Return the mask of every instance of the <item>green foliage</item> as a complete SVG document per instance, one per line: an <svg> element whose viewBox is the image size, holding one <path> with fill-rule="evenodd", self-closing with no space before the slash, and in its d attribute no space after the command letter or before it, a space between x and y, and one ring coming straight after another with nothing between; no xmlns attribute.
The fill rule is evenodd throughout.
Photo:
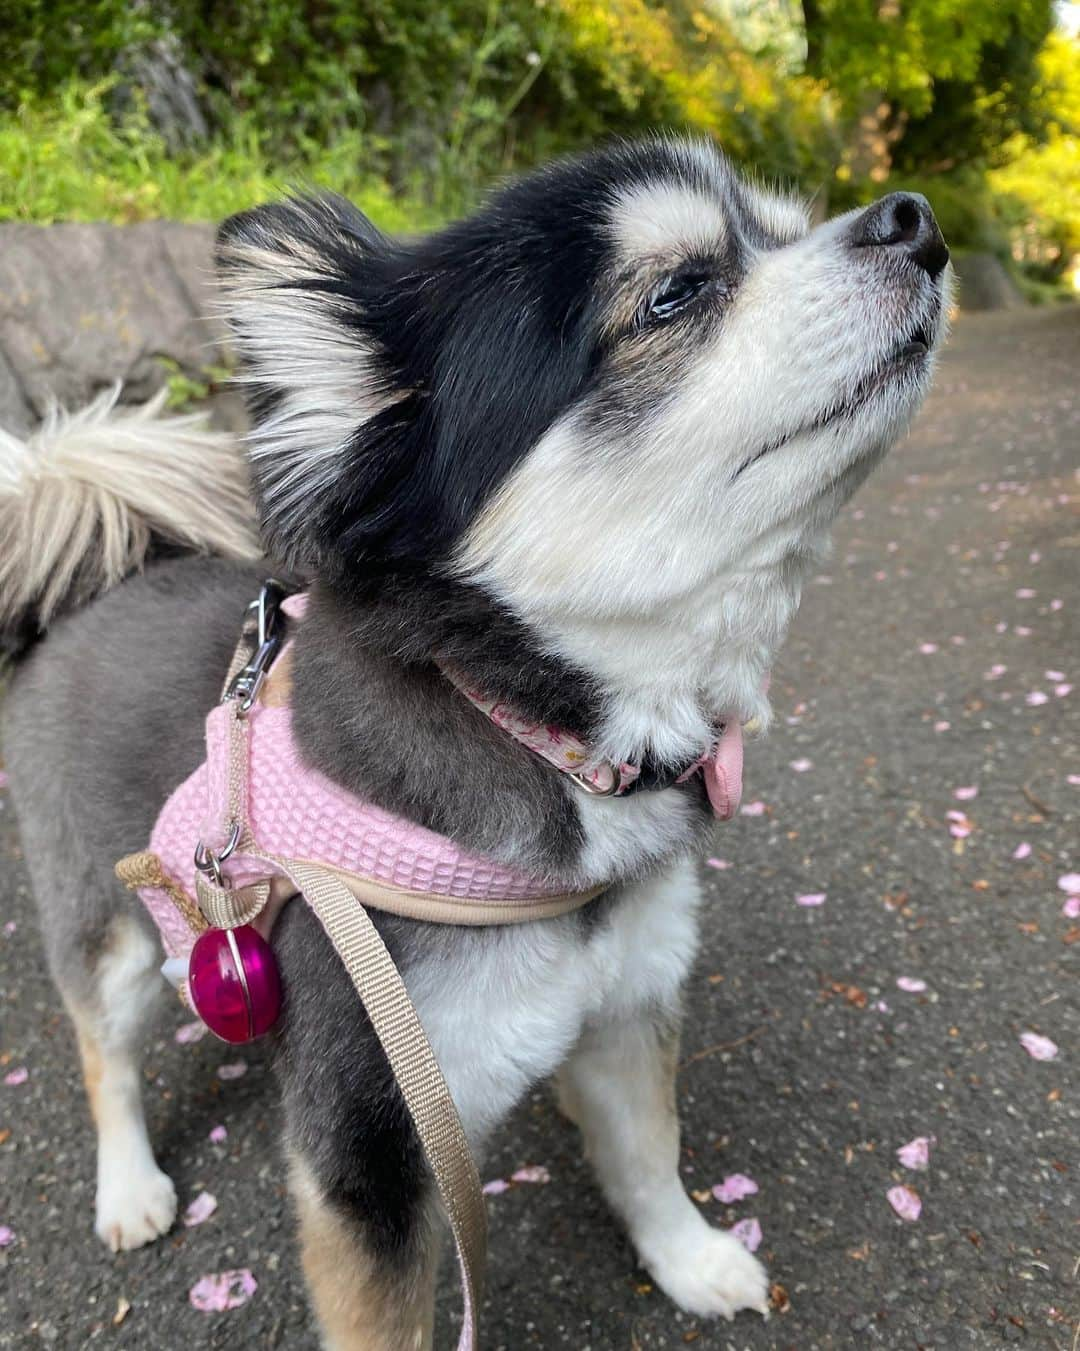
<svg viewBox="0 0 1080 1351"><path fill-rule="evenodd" d="M159 356L158 361L166 372L167 408L174 411L183 411L191 407L201 405L212 395L224 387L232 373L231 367L223 364L211 363L200 368L198 376L193 376L184 371L175 359Z"/></svg>
<svg viewBox="0 0 1080 1351"><path fill-rule="evenodd" d="M1040 145L1027 135L1017 134L1006 147L1009 159L989 175L990 184L999 195L1010 226L1013 256L1039 281L1054 281L1080 253L1080 40L1057 35L1047 45L1041 59L1039 96L1045 107L1049 123L1045 141Z"/></svg>
<svg viewBox="0 0 1080 1351"><path fill-rule="evenodd" d="M293 182L308 183L343 193L358 203L378 224L389 230L420 229L441 219L427 204L393 192L368 168L362 137L344 134L325 150L312 149L289 162L269 158L251 117L237 117L227 131L197 150L171 152L141 113L131 112L117 122L105 105L106 86L67 85L54 103L24 104L17 114L0 119L0 220L136 220L162 216L185 220L214 220L281 193Z"/></svg>
<svg viewBox="0 0 1080 1351"><path fill-rule="evenodd" d="M951 243L993 251L1050 277L1080 248L1080 189L1077 182L1080 64L1075 43L1047 38L1052 0L742 0L229 0L0 0L5 59L0 64L0 219L212 219L274 195L296 179L343 191L387 229L424 228L464 209L499 174L605 137L661 127L690 128L717 138L734 159L761 174L825 194L832 208L864 201L887 186L917 186L932 199ZM146 69L164 50L177 58L191 80L209 131L181 149L151 118Z"/></svg>

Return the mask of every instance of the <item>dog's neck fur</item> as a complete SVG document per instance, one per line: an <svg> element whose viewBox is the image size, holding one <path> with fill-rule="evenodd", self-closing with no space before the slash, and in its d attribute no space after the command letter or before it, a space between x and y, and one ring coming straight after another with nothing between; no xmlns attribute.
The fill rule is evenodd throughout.
<svg viewBox="0 0 1080 1351"><path fill-rule="evenodd" d="M483 782L493 745L533 771L533 758L495 729L485 728L457 691L440 676L434 663L450 664L486 693L497 696L525 717L561 726L590 742L604 759L668 767L688 764L709 747L716 719L723 714L768 723L767 674L797 605L803 566L788 560L778 567L716 578L650 617L639 615L614 620L568 619L539 630L524 624L477 587L456 581L430 578L381 587L377 595L360 593L354 587L314 585L310 642L336 646L337 659L362 666L355 678L371 680L376 665L386 698L405 704L422 687L428 710L440 710L447 729L446 753L461 754L458 729L463 723L474 733L473 770ZM401 754L408 739L409 711L402 707L397 745L390 754ZM357 724L344 708L335 719L343 730ZM305 704L321 696L310 688Z"/></svg>

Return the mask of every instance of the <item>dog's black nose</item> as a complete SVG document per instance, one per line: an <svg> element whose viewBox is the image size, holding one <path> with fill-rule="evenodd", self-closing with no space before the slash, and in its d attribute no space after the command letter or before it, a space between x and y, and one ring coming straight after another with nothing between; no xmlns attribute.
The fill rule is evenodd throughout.
<svg viewBox="0 0 1080 1351"><path fill-rule="evenodd" d="M922 194L894 191L865 210L854 222L850 239L855 247L877 246L900 249L932 277L937 277L949 260L949 253L929 203Z"/></svg>

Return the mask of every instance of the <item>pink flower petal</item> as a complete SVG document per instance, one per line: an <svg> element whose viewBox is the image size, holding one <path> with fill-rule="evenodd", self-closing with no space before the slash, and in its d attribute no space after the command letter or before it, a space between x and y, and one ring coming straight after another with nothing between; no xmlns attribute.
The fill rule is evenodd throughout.
<svg viewBox="0 0 1080 1351"><path fill-rule="evenodd" d="M0 769L0 790L6 789L9 785L9 777L6 771Z"/></svg>
<svg viewBox="0 0 1080 1351"><path fill-rule="evenodd" d="M729 869L732 865L730 861L717 857L710 857L705 860L708 867L718 870L724 870Z"/></svg>
<svg viewBox="0 0 1080 1351"><path fill-rule="evenodd" d="M738 1221L729 1232L751 1253L755 1252L760 1246L763 1236L759 1221L755 1218L746 1218Z"/></svg>
<svg viewBox="0 0 1080 1351"><path fill-rule="evenodd" d="M790 762L790 768L795 772L800 773L804 773L810 770L813 766L811 760L807 758L800 758Z"/></svg>
<svg viewBox="0 0 1080 1351"><path fill-rule="evenodd" d="M203 1276L189 1291L189 1299L194 1308L207 1313L225 1311L241 1307L249 1301L257 1288L257 1282L249 1269L238 1269Z"/></svg>
<svg viewBox="0 0 1080 1351"><path fill-rule="evenodd" d="M228 1133L225 1126L220 1124L215 1126L210 1130L208 1138L212 1142L216 1144L222 1144L227 1138Z"/></svg>
<svg viewBox="0 0 1080 1351"><path fill-rule="evenodd" d="M1048 702L1049 696L1044 692L1037 689L1026 694L1025 701L1029 706L1037 706L1042 705Z"/></svg>
<svg viewBox="0 0 1080 1351"><path fill-rule="evenodd" d="M1055 697L1061 698L1065 697L1072 692L1073 684L1066 682L1055 685L1054 690Z"/></svg>
<svg viewBox="0 0 1080 1351"><path fill-rule="evenodd" d="M979 790L976 785L958 787L953 790L953 795L956 800L963 801L967 801L972 800L977 797Z"/></svg>
<svg viewBox="0 0 1080 1351"><path fill-rule="evenodd" d="M1033 599L1036 595L1036 591L1030 588L1025 588L1016 589L1016 597L1020 599Z"/></svg>
<svg viewBox="0 0 1080 1351"><path fill-rule="evenodd" d="M986 679L991 680L998 679L1007 672L1007 666L1003 664L997 663L990 667L985 676Z"/></svg>
<svg viewBox="0 0 1080 1351"><path fill-rule="evenodd" d="M972 832L972 827L967 821L962 823L954 823L949 826L950 833L954 838L963 839L968 837Z"/></svg>
<svg viewBox="0 0 1080 1351"><path fill-rule="evenodd" d="M15 1241L16 1236L13 1230L9 1227L5 1225L0 1225L0 1250L9 1246Z"/></svg>
<svg viewBox="0 0 1080 1351"><path fill-rule="evenodd" d="M1017 636L1026 637L1031 635L1032 631L1031 627L1025 626L1017 625L1014 630Z"/></svg>
<svg viewBox="0 0 1080 1351"><path fill-rule="evenodd" d="M932 655L938 651L938 644L931 642L924 642L919 645L919 652L924 655Z"/></svg>
<svg viewBox="0 0 1080 1351"><path fill-rule="evenodd" d="M921 1214L922 1204L919 1194L912 1188L906 1185L898 1185L889 1189L886 1194L887 1200L899 1217L908 1222L914 1222L918 1220Z"/></svg>
<svg viewBox="0 0 1080 1351"><path fill-rule="evenodd" d="M1066 776L1066 780L1071 786L1080 787L1080 774L1069 774Z"/></svg>
<svg viewBox="0 0 1080 1351"><path fill-rule="evenodd" d="M483 1195L498 1195L504 1193L510 1189L510 1183L503 1179L494 1179L482 1185L482 1191Z"/></svg>
<svg viewBox="0 0 1080 1351"><path fill-rule="evenodd" d="M934 723L933 730L937 733L942 733L949 730L951 725L948 721L942 720Z"/></svg>
<svg viewBox="0 0 1080 1351"><path fill-rule="evenodd" d="M1055 670L1046 670L1044 673L1045 678L1049 681L1053 683L1059 682L1065 680L1065 675L1063 672Z"/></svg>
<svg viewBox="0 0 1080 1351"><path fill-rule="evenodd" d="M827 893L812 893L808 894L797 895L795 899L797 905L804 907L819 907L825 903Z"/></svg>
<svg viewBox="0 0 1080 1351"><path fill-rule="evenodd" d="M719 1201L725 1204L731 1204L758 1193L759 1189L758 1184L750 1177L739 1172L725 1177L721 1183L713 1186L712 1191L714 1197Z"/></svg>
<svg viewBox="0 0 1080 1351"><path fill-rule="evenodd" d="M742 815L756 817L765 814L766 808L764 801L756 800L743 805L740 810Z"/></svg>
<svg viewBox="0 0 1080 1351"><path fill-rule="evenodd" d="M914 993L923 993L927 988L927 983L922 979L905 976L897 977L896 983L897 987L905 992Z"/></svg>
<svg viewBox="0 0 1080 1351"><path fill-rule="evenodd" d="M217 1207L217 1201L214 1196L204 1191L194 1198L185 1211L183 1217L183 1222L186 1227L193 1227L203 1223L213 1214Z"/></svg>
<svg viewBox="0 0 1080 1351"><path fill-rule="evenodd" d="M1057 883L1058 888L1071 895L1076 894L1080 894L1080 873L1069 873L1059 877Z"/></svg>
<svg viewBox="0 0 1080 1351"><path fill-rule="evenodd" d="M178 1044L185 1045L200 1041L206 1034L208 1030L207 1025L199 1019L179 1025L174 1034L174 1039Z"/></svg>
<svg viewBox="0 0 1080 1351"><path fill-rule="evenodd" d="M217 1070L217 1076L223 1081L229 1081L238 1079L246 1074L248 1067L247 1062L243 1060L221 1064Z"/></svg>
<svg viewBox="0 0 1080 1351"><path fill-rule="evenodd" d="M1062 906L1062 914L1066 917L1071 919L1080 918L1080 895L1067 896Z"/></svg>
<svg viewBox="0 0 1080 1351"><path fill-rule="evenodd" d="M11 935L15 933L17 929L17 922L13 920L6 922L3 926L3 931L5 935Z"/></svg>
<svg viewBox="0 0 1080 1351"><path fill-rule="evenodd" d="M541 1165L534 1165L521 1168L512 1173L511 1182L531 1184L545 1184L550 1183L551 1177L547 1168Z"/></svg>
<svg viewBox="0 0 1080 1351"><path fill-rule="evenodd" d="M934 1138L930 1136L920 1136L913 1139L896 1150L897 1156L903 1166L910 1169L921 1171L926 1170L929 1165L929 1151Z"/></svg>
<svg viewBox="0 0 1080 1351"><path fill-rule="evenodd" d="M6 1074L3 1081L6 1086L19 1086L27 1082L29 1076L29 1072L26 1066L19 1066Z"/></svg>
<svg viewBox="0 0 1080 1351"><path fill-rule="evenodd" d="M1032 852L1032 846L1027 842L1021 842L1016 848L1011 855L1012 859L1018 861L1028 858Z"/></svg>
<svg viewBox="0 0 1080 1351"><path fill-rule="evenodd" d="M1024 1048L1032 1058L1042 1061L1048 1061L1054 1059L1058 1054L1059 1048L1051 1039L1033 1032L1023 1032L1019 1039Z"/></svg>

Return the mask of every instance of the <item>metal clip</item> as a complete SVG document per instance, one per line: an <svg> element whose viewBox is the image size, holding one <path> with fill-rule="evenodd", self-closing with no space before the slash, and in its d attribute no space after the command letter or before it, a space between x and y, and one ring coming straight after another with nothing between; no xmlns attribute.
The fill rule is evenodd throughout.
<svg viewBox="0 0 1080 1351"><path fill-rule="evenodd" d="M281 646L282 636L279 618L281 604L286 594L285 586L274 579L268 579L263 585L257 598L247 609L254 620L256 644L254 653L246 665L235 676L225 696L226 700L239 700L241 714L249 712L260 690L267 673Z"/></svg>
<svg viewBox="0 0 1080 1351"><path fill-rule="evenodd" d="M205 848L200 840L194 852L194 865L198 871L212 878L218 887L228 887L229 883L221 871L221 864L230 857L237 847L240 839L241 829L238 822L233 822L228 839L224 847L218 852Z"/></svg>

